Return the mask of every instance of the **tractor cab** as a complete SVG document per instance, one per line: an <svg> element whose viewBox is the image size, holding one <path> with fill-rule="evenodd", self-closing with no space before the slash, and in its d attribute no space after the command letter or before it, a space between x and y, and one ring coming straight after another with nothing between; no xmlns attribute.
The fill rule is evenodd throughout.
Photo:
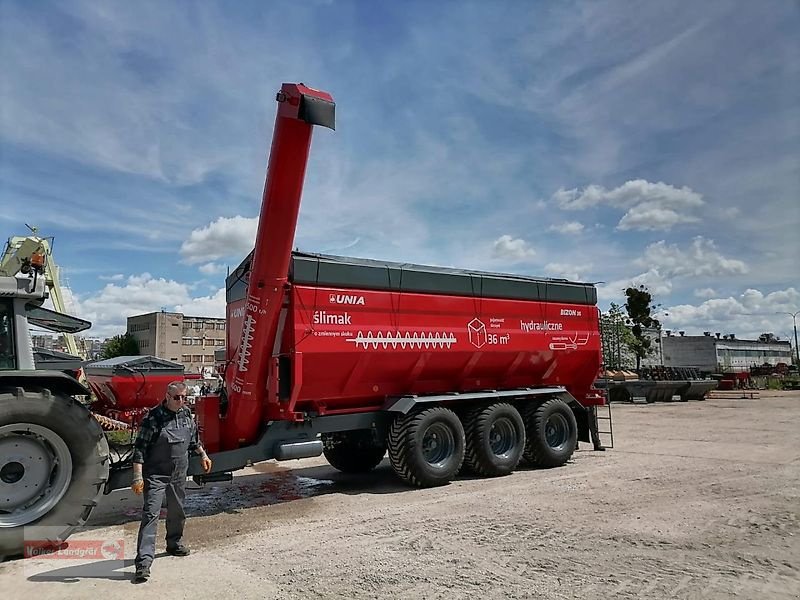
<svg viewBox="0 0 800 600"><path fill-rule="evenodd" d="M47 291L44 278L33 275L28 277L10 276L0 276L0 371L25 370L36 369L28 326L35 326L56 333L76 333L91 328L91 322L46 308L41 306L47 296Z"/></svg>

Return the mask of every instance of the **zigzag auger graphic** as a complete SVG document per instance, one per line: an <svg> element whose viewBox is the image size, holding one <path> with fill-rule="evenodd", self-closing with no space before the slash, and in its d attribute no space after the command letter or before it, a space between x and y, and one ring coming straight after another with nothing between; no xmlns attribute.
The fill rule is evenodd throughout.
<svg viewBox="0 0 800 600"><path fill-rule="evenodd" d="M238 368L239 372L244 372L248 370L249 358L251 354L250 350L253 337L254 326L255 320L252 315L248 315L245 319L243 325L243 338L239 356Z"/></svg>
<svg viewBox="0 0 800 600"><path fill-rule="evenodd" d="M346 338L346 342L353 342L358 347L377 349L380 345L384 350L390 346L395 350L398 346L402 349L409 348L450 348L452 344L457 343L457 338L451 333L412 333L406 332L404 336L402 333L394 334L388 332L384 335L381 331L374 335L371 330L365 334L360 330L355 338Z"/></svg>

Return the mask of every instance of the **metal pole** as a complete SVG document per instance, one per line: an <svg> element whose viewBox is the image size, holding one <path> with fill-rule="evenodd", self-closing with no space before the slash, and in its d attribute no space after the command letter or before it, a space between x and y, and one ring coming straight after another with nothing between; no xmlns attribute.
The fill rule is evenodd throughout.
<svg viewBox="0 0 800 600"><path fill-rule="evenodd" d="M800 368L800 349L798 346L798 340L796 318L799 311L792 315L793 321L794 333L795 345L796 363Z"/></svg>
<svg viewBox="0 0 800 600"><path fill-rule="evenodd" d="M791 316L793 320L793 325L795 353L795 361L798 367L800 367L800 347L798 347L798 340L796 319L799 314L800 316L800 309L794 313L786 312L779 312L775 314L783 314Z"/></svg>

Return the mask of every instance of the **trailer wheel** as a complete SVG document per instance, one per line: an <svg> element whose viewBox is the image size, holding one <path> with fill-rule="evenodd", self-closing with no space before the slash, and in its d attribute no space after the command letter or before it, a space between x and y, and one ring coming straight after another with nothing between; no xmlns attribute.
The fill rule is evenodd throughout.
<svg viewBox="0 0 800 600"><path fill-rule="evenodd" d="M442 407L433 407L417 412L398 416L391 425L388 438L388 448L391 465L398 476L409 484L419 487L433 487L447 484L456 476L463 463L465 450L465 434L462 424L454 412Z"/></svg>
<svg viewBox="0 0 800 600"><path fill-rule="evenodd" d="M481 476L501 476L509 474L516 468L522 456L525 446L525 427L521 415L512 405L505 403L498 403L487 407L482 407L467 414L464 419L466 446L464 465L469 471Z"/></svg>
<svg viewBox="0 0 800 600"><path fill-rule="evenodd" d="M526 430L526 439L525 450L523 455L525 459L536 466L548 468L561 466L569 460L577 444L577 424L574 414L568 405L559 399L550 399L539 405L529 405L523 411Z"/></svg>
<svg viewBox="0 0 800 600"><path fill-rule="evenodd" d="M84 406L70 397L54 394L47 390L36 392L19 390L15 393L0 393L0 559L22 554L24 542L35 541L55 546L60 544L76 529L86 522L108 478L109 464L109 447L101 427Z"/></svg>
<svg viewBox="0 0 800 600"><path fill-rule="evenodd" d="M377 443L371 430L352 431L331 433L322 435L323 453L330 464L335 468L345 473L365 473L370 471L381 462L386 452L385 445Z"/></svg>

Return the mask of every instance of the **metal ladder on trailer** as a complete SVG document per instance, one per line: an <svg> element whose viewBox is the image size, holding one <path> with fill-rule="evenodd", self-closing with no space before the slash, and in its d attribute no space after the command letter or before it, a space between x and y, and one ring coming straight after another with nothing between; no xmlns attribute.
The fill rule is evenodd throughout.
<svg viewBox="0 0 800 600"><path fill-rule="evenodd" d="M614 448L613 426L611 404L607 399L605 404L596 406L594 411L595 415L597 431L601 442L605 448L610 449ZM601 429L600 424L602 422L607 422L607 430ZM603 436L608 436L606 439L611 443L606 444Z"/></svg>

